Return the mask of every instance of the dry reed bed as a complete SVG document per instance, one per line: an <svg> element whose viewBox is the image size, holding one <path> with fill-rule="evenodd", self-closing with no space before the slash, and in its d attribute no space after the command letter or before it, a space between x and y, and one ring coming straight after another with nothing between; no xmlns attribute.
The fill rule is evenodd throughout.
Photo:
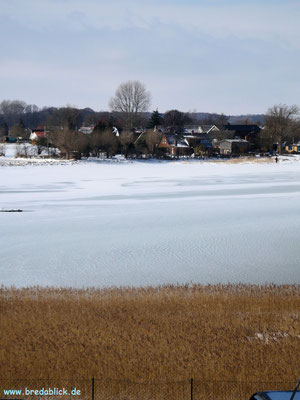
<svg viewBox="0 0 300 400"><path fill-rule="evenodd" d="M222 161L226 163L232 164L249 163L275 163L275 157L260 157L246 156L242 156L238 158L233 158L226 160Z"/></svg>
<svg viewBox="0 0 300 400"><path fill-rule="evenodd" d="M300 285L268 285L264 286L246 285L218 285L212 286L187 285L138 288L83 289L32 288L24 289L0 288L0 320L1 326L0 347L1 379L23 378L66 379L89 379L94 376L100 379L126 379L137 382L154 381L164 382L185 380L192 377L201 380L294 382L300 374L299 358L300 344Z"/></svg>

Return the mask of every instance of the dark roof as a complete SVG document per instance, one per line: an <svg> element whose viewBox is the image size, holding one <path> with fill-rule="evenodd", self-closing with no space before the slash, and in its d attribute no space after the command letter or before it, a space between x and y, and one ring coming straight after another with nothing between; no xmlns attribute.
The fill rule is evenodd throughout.
<svg viewBox="0 0 300 400"><path fill-rule="evenodd" d="M245 124L228 124L224 126L225 130L233 130L237 132L238 133L246 133L244 134L250 133L257 132L257 133L261 131L261 129L258 125L252 124L247 125Z"/></svg>

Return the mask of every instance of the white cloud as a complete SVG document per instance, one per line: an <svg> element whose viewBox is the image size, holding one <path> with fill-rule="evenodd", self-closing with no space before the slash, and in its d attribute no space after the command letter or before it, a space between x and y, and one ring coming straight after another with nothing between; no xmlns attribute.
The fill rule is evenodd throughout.
<svg viewBox="0 0 300 400"><path fill-rule="evenodd" d="M8 15L19 23L33 29L40 30L77 31L89 29L100 29L105 28L115 30L120 30L128 28L155 29L158 24L165 24L191 31L204 33L216 38L223 38L227 36L235 36L241 38L257 38L273 41L280 41L282 45L292 45L299 48L299 41L300 31L298 22L300 18L300 4L296 2L273 2L273 6L267 1L259 3L247 1L236 3L228 2L200 2L191 4L179 3L172 4L162 1L158 4L149 1L127 0L98 1L92 0L55 1L51 0L27 0L22 6L19 1L13 0L5 3L1 13Z"/></svg>
<svg viewBox="0 0 300 400"><path fill-rule="evenodd" d="M109 99L120 82L130 79L138 79L144 82L153 94L153 107L157 106L162 110L176 107L185 110L192 108L209 111L237 112L238 108L245 113L263 111L276 101L290 103L297 102L298 93L294 89L299 83L297 67L300 61L299 49L300 45L300 1L261 0L261 2L244 0L159 0L110 0L110 2L94 0L11 0L1 4L0 17L0 30L6 39L2 43L2 57L0 65L0 81L4 98L23 98L34 103L59 105L67 102L105 109Z"/></svg>

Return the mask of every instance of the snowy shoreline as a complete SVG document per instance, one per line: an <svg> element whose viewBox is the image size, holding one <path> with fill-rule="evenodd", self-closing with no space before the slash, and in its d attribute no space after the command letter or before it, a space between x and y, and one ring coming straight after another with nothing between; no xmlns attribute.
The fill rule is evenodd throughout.
<svg viewBox="0 0 300 400"><path fill-rule="evenodd" d="M247 155L238 157L226 158L207 158L203 159L195 158L184 158L165 160L152 158L148 159L127 159L122 155L117 155L111 158L99 158L91 157L78 160L47 157L47 153L43 153L38 157L34 156L34 152L33 150L33 155L27 158L16 157L17 148L15 144L6 144L4 147L5 156L0 156L0 167L21 166L59 165L68 165L77 163L114 164L118 163L125 164L129 163L134 164L156 164L154 163L163 164L173 163L206 164L240 164L275 163L275 157L267 157L251 156ZM279 163L284 162L289 162L300 161L300 155L294 154L296 155L282 155L278 157ZM34 149L34 145L30 147Z"/></svg>
<svg viewBox="0 0 300 400"><path fill-rule="evenodd" d="M0 157L0 167L36 166L47 165L65 165L89 163L102 164L125 164L129 163L134 164L152 164L156 163L161 164L175 163L194 164L234 164L240 164L275 163L275 157L261 157L257 158L253 157L246 157L230 158L226 159L220 158L195 159L191 158L183 159L161 160L157 159L137 159L113 158L109 159L103 158L90 158L79 160L68 160L56 158L22 158ZM296 162L300 161L300 156L296 155L284 155L278 157L279 163L284 162Z"/></svg>

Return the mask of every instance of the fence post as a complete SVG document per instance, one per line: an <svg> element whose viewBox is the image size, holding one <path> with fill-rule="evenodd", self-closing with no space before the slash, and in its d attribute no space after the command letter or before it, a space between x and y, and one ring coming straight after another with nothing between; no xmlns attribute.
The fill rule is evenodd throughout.
<svg viewBox="0 0 300 400"><path fill-rule="evenodd" d="M92 400L94 400L94 377L92 377Z"/></svg>
<svg viewBox="0 0 300 400"><path fill-rule="evenodd" d="M190 381L190 400L193 400L193 378L191 378Z"/></svg>

